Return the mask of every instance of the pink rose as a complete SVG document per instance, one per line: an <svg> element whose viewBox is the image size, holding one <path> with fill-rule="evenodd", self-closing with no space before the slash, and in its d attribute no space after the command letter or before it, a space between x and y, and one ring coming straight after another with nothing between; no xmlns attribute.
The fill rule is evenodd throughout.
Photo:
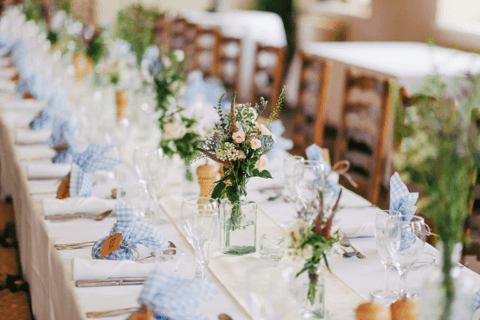
<svg viewBox="0 0 480 320"><path fill-rule="evenodd" d="M235 143L241 143L245 141L245 133L242 131L238 131L234 133L233 133L232 137Z"/></svg>
<svg viewBox="0 0 480 320"><path fill-rule="evenodd" d="M255 163L255 168L261 171L265 170L268 164L268 160L266 156L267 155L262 155L259 160Z"/></svg>
<svg viewBox="0 0 480 320"><path fill-rule="evenodd" d="M255 150L261 147L261 141L259 139L255 138L253 138L250 142L251 147Z"/></svg>
<svg viewBox="0 0 480 320"><path fill-rule="evenodd" d="M246 155L242 150L238 150L237 153L237 159L246 159Z"/></svg>

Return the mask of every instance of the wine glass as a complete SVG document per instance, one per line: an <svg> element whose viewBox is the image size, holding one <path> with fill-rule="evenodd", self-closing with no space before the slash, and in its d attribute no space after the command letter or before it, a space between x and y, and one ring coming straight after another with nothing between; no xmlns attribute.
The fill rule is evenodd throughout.
<svg viewBox="0 0 480 320"><path fill-rule="evenodd" d="M199 280L206 280L205 269L209 261L208 254L205 254L205 247L214 239L217 230L219 210L217 201L215 199L204 197L192 197L190 198L185 198L182 203L180 217L180 222L182 231L186 238L195 250L197 262L197 267L195 272L194 279Z"/></svg>
<svg viewBox="0 0 480 320"><path fill-rule="evenodd" d="M294 205L297 212L297 217L312 222L321 210L325 216L328 217L331 212L334 199L334 192L326 186L326 180L324 164L318 161L306 160L297 164L294 169L295 197Z"/></svg>
<svg viewBox="0 0 480 320"><path fill-rule="evenodd" d="M416 294L412 294L406 290L406 278L409 270L422 254L426 239L426 232L424 220L422 217L391 212L385 227L385 245L392 259L393 264L397 269L400 275L400 291L399 296L402 297L414 298Z"/></svg>
<svg viewBox="0 0 480 320"><path fill-rule="evenodd" d="M159 201L168 176L168 166L169 162L167 157L164 156L161 148L156 150L152 150L147 153L147 168L146 172L148 180L148 188L149 192L155 203L155 214L159 224L167 221L166 220L158 219L159 209Z"/></svg>
<svg viewBox="0 0 480 320"><path fill-rule="evenodd" d="M295 198L295 192L294 169L296 165L304 162L304 158L300 156L289 156L284 158L283 164L284 182L283 180L284 186L284 196L288 201L293 202Z"/></svg>
<svg viewBox="0 0 480 320"><path fill-rule="evenodd" d="M145 186L146 189L147 185L147 178L148 180L147 171L147 162L148 154L152 151L154 151L154 149L150 148L139 147L135 147L133 155L133 165L134 171L140 183Z"/></svg>
<svg viewBox="0 0 480 320"><path fill-rule="evenodd" d="M184 254L183 250L176 248L164 248L155 250L155 268L163 270L163 271L177 275L180 277L184 277L185 268L184 263L184 258L185 254Z"/></svg>
<svg viewBox="0 0 480 320"><path fill-rule="evenodd" d="M386 232L386 226L388 221L390 217L390 211L386 210L384 211L380 211L377 213L375 222L376 228L375 237L376 241L377 249L381 262L385 268L384 279L384 285L383 289L372 292L371 295L375 298L390 304L398 299L398 293L394 291L389 288L388 273L389 269L393 264L391 256L389 252L386 247L385 239L388 234ZM392 215L399 215L399 213L393 210Z"/></svg>

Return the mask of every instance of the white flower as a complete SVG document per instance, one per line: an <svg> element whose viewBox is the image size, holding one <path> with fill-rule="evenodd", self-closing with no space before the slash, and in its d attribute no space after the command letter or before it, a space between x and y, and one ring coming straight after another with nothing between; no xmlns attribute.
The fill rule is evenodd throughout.
<svg viewBox="0 0 480 320"><path fill-rule="evenodd" d="M307 260L312 258L313 254L313 249L311 245L306 245L303 250L302 252L303 258Z"/></svg>
<svg viewBox="0 0 480 320"><path fill-rule="evenodd" d="M246 159L246 155L242 150L238 150L237 153L237 159Z"/></svg>
<svg viewBox="0 0 480 320"><path fill-rule="evenodd" d="M175 140L180 139L187 133L187 129L186 128L182 123L178 122L169 122L165 124L164 129L163 139L168 140Z"/></svg>
<svg viewBox="0 0 480 320"><path fill-rule="evenodd" d="M223 161L226 161L235 160L237 156L237 151L234 144L229 142L226 142L220 149L216 150L215 154L217 158Z"/></svg>
<svg viewBox="0 0 480 320"><path fill-rule="evenodd" d="M184 51L180 50L174 50L174 52L173 52L177 60L177 61L182 62L184 60L185 56Z"/></svg>
<svg viewBox="0 0 480 320"><path fill-rule="evenodd" d="M268 165L268 160L266 156L267 155L262 155L259 160L255 163L255 168L261 171L265 170Z"/></svg>
<svg viewBox="0 0 480 320"><path fill-rule="evenodd" d="M171 60L167 57L162 57L161 59L161 63L163 64L165 68L169 68L172 64Z"/></svg>
<svg viewBox="0 0 480 320"><path fill-rule="evenodd" d="M262 143L261 142L259 139L255 138L253 138L250 142L251 147L255 150L260 148Z"/></svg>
<svg viewBox="0 0 480 320"><path fill-rule="evenodd" d="M234 133L233 132L232 138L234 141L234 142L238 144L241 143L245 141L245 133L241 130Z"/></svg>

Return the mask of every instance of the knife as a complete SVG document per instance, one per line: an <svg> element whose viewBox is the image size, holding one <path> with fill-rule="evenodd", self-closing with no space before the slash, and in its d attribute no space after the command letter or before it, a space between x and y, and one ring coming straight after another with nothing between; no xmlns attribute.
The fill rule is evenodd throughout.
<svg viewBox="0 0 480 320"><path fill-rule="evenodd" d="M75 286L78 287L91 287L108 286L112 286L135 285L143 285L145 281L145 278L124 278L120 279L116 279L96 280L79 280L75 281Z"/></svg>

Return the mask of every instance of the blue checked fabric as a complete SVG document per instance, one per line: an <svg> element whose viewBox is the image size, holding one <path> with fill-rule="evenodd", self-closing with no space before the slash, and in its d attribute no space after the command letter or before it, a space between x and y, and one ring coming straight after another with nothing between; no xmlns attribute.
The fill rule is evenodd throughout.
<svg viewBox="0 0 480 320"><path fill-rule="evenodd" d="M52 160L53 163L71 163L73 159L73 155L81 151L81 147L78 138L79 126L72 112L66 109L61 109L56 112L54 118L52 128L52 134L46 143L52 148L62 143L68 144L68 150L57 152L56 156Z"/></svg>
<svg viewBox="0 0 480 320"><path fill-rule="evenodd" d="M11 40L7 37L5 36L1 36L0 39L0 54L1 56L5 56L11 49L12 44Z"/></svg>
<svg viewBox="0 0 480 320"><path fill-rule="evenodd" d="M202 72L198 71L193 71L188 75L186 83L186 89L183 98L186 102L186 110L197 98L197 96L201 94L204 95L205 100L213 106L217 105L221 96L226 93L226 91L221 82L217 79L210 79L204 80ZM225 96L222 102L222 110L229 110L230 106L230 102Z"/></svg>
<svg viewBox="0 0 480 320"><path fill-rule="evenodd" d="M113 226L109 235L98 240L93 246L91 254L93 259L118 260L134 260L134 256L132 252L135 254L135 250L138 244L142 244L152 251L164 248L168 248L169 242L161 235L159 230L154 225L138 222L136 220L136 215L133 207L122 203L120 203L115 206L115 210L117 221ZM122 242L119 249L101 258L100 255L103 243L112 235L117 233L122 233Z"/></svg>
<svg viewBox="0 0 480 320"><path fill-rule="evenodd" d="M278 151L286 151L292 148L293 146L293 141L288 139L283 138L282 136L283 132L284 134L285 128L282 123L281 120L276 120L271 123L271 127L270 130L275 137L275 141L271 150L267 153L267 157L269 161L272 161Z"/></svg>
<svg viewBox="0 0 480 320"><path fill-rule="evenodd" d="M37 100L47 100L50 95L50 87L48 83L45 78L39 75L33 74L28 77L24 76L24 74L21 74L21 79L17 86L17 95L20 100L24 93L28 92L32 94Z"/></svg>
<svg viewBox="0 0 480 320"><path fill-rule="evenodd" d="M141 305L149 306L150 310L156 314L158 319L166 319L158 316L168 316L173 319L192 320L209 320L205 315L192 309L199 307L203 302L213 299L216 294L216 289L208 283L194 280L181 278L165 272L161 270L154 270L146 280L142 291L138 301Z"/></svg>
<svg viewBox="0 0 480 320"><path fill-rule="evenodd" d="M325 170L325 174L328 178L331 168L331 166L323 159L322 152L321 148L317 145L313 144L307 148L306 151L307 158L310 160L319 161L324 165ZM339 194L341 188L339 184L337 182L330 180L327 179L326 183L327 187L334 191L334 194L337 195Z"/></svg>
<svg viewBox="0 0 480 320"><path fill-rule="evenodd" d="M395 174L391 177L390 182L390 210L400 212L402 215L402 221L406 222L410 221L415 213L417 208L415 204L418 199L419 195L418 193L410 193L407 187L403 182L396 171ZM401 251L410 248L415 242L417 237L413 234L409 232L402 232L402 237L400 247Z"/></svg>
<svg viewBox="0 0 480 320"><path fill-rule="evenodd" d="M472 313L476 311L479 307L480 309L480 290L476 292L473 299L470 310Z"/></svg>
<svg viewBox="0 0 480 320"><path fill-rule="evenodd" d="M119 159L105 156L115 147L112 145L101 145L93 144L88 146L84 153L75 153L72 165L70 185L70 193L72 197L88 197L92 195L92 183L91 174L98 170L105 170L110 171L114 169L115 165L119 164L123 161Z"/></svg>
<svg viewBox="0 0 480 320"><path fill-rule="evenodd" d="M60 110L65 109L66 92L61 89L55 92L52 96L48 102L46 107L42 110L40 114L34 118L34 119L30 124L30 128L33 130L53 130L53 125L55 114Z"/></svg>

